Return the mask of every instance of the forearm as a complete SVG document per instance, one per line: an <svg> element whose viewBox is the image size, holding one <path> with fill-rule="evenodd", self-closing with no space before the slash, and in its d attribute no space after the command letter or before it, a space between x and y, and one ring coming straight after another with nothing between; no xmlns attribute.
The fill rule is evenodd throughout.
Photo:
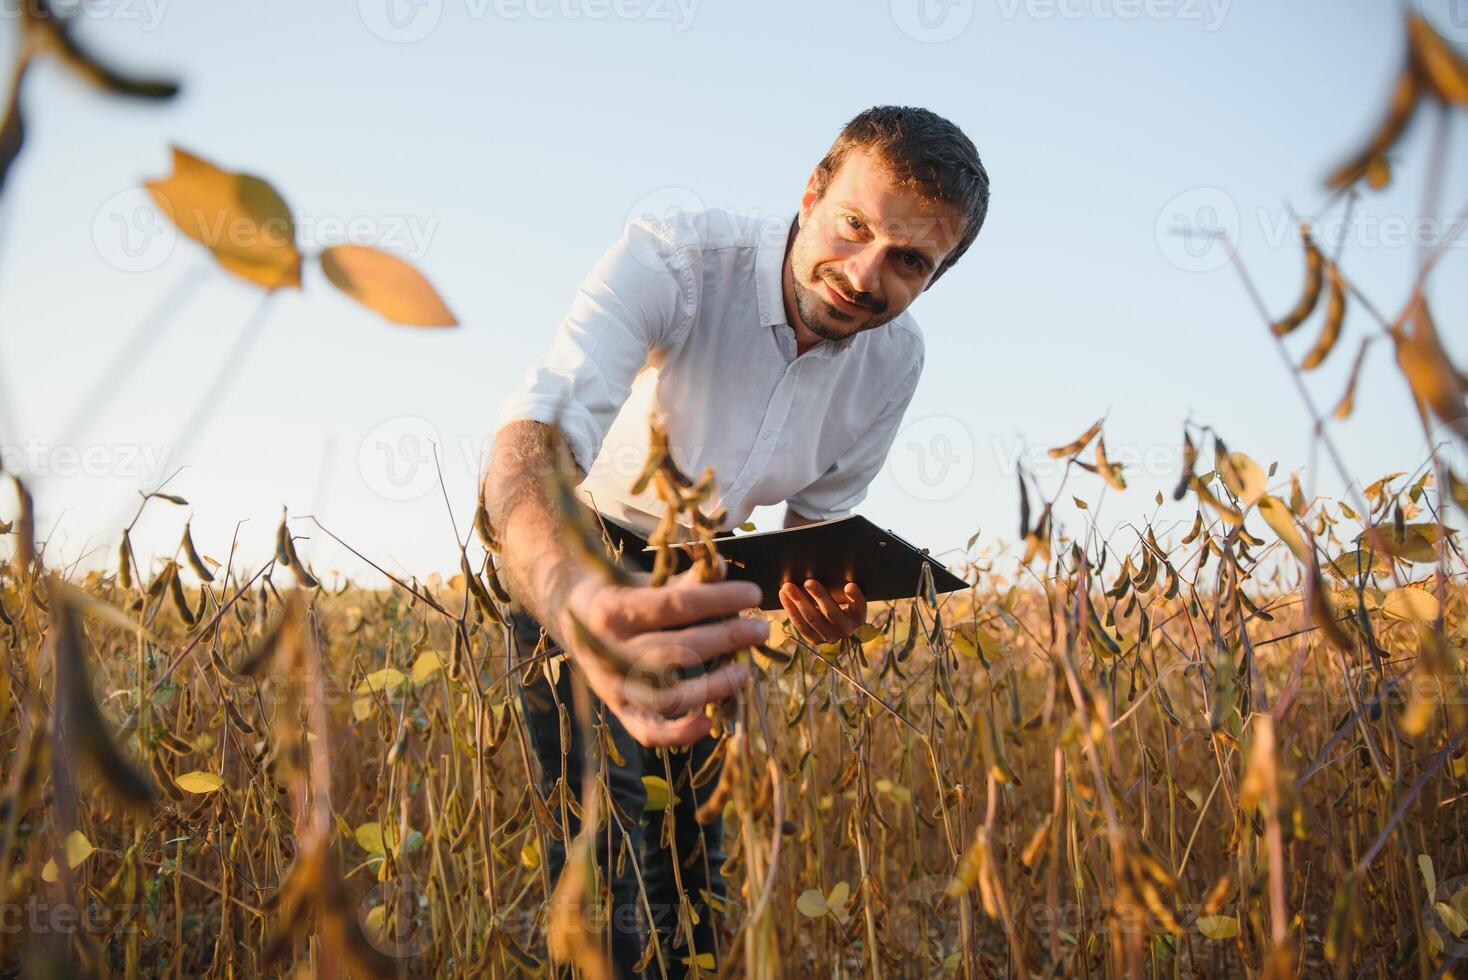
<svg viewBox="0 0 1468 980"><path fill-rule="evenodd" d="M787 504L784 518L783 527L787 529L813 523L816 523L816 519L804 517L796 512Z"/></svg>
<svg viewBox="0 0 1468 980"><path fill-rule="evenodd" d="M551 428L543 423L523 420L509 423L498 432L493 453L480 489L500 546L499 565L507 591L564 646L560 616L571 588L591 571L569 550L560 531L560 516L545 479L556 457ZM563 462L578 483L583 476L563 448Z"/></svg>

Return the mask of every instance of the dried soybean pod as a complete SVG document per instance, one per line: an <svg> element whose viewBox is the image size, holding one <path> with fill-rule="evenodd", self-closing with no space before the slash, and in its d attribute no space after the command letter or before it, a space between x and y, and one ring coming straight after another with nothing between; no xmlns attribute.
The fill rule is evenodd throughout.
<svg viewBox="0 0 1468 980"><path fill-rule="evenodd" d="M86 758L99 778L122 800L134 807L147 806L153 801L154 789L145 776L135 768L118 747L95 701L89 675L80 615L74 602L63 588L52 588L52 595L58 595L56 617L51 628L56 681L55 710L58 718L64 719L65 738L72 750L66 755Z"/></svg>
<svg viewBox="0 0 1468 980"><path fill-rule="evenodd" d="M168 586L170 597L180 617L186 625L193 627L197 621L193 610L190 606L183 588L179 573L180 569L175 561L170 565Z"/></svg>
<svg viewBox="0 0 1468 980"><path fill-rule="evenodd" d="M1468 65L1432 28L1420 15L1408 16L1408 37L1414 64L1437 98L1444 102L1468 108Z"/></svg>
<svg viewBox="0 0 1468 980"><path fill-rule="evenodd" d="M1306 252L1307 271L1304 292L1292 311L1271 326L1275 337L1283 336L1298 328L1313 311L1318 303L1324 283L1325 259L1311 236L1309 222L1301 222L1300 229Z"/></svg>
<svg viewBox="0 0 1468 980"><path fill-rule="evenodd" d="M1334 417L1340 420L1348 419L1353 409L1355 394L1365 356L1373 338L1368 337L1363 340L1352 366L1345 392L1333 411Z"/></svg>
<svg viewBox="0 0 1468 980"><path fill-rule="evenodd" d="M184 552L186 559L197 576L204 582L212 582L214 577L212 572L204 562L200 556L191 537L190 522L186 520L180 547Z"/></svg>
<svg viewBox="0 0 1468 980"><path fill-rule="evenodd" d="M1111 463L1106 455L1104 435L1096 443L1096 453L1095 457L1097 470L1106 482L1116 490L1126 490L1126 484L1122 475L1120 465Z"/></svg>
<svg viewBox="0 0 1468 980"><path fill-rule="evenodd" d="M128 532L124 530L119 546L118 559L118 582L122 589L130 591L133 587L134 583L132 572L133 555Z"/></svg>
<svg viewBox="0 0 1468 980"><path fill-rule="evenodd" d="M276 533L276 559L279 564L288 567L292 566L296 557L288 525L288 514L287 509L283 507L281 521Z"/></svg>
<svg viewBox="0 0 1468 980"><path fill-rule="evenodd" d="M1198 452L1185 428L1185 438L1183 450L1183 470L1181 478L1173 493L1173 499L1177 501L1181 500L1188 490L1194 473Z"/></svg>
<svg viewBox="0 0 1468 980"><path fill-rule="evenodd" d="M1324 327L1314 346L1306 355L1301 365L1302 370L1311 370L1319 366L1334 348L1339 338L1346 309L1346 291L1344 279L1335 263L1329 263L1327 272L1330 285Z"/></svg>
<svg viewBox="0 0 1468 980"><path fill-rule="evenodd" d="M465 579L466 585L474 600L486 617L496 623L503 623L500 616L478 575L472 569L465 554L461 553L461 573Z"/></svg>
<svg viewBox="0 0 1468 980"><path fill-rule="evenodd" d="M1189 532L1181 541L1181 545L1187 545L1197 538L1203 529L1203 523L1201 511L1200 509L1195 516L1195 520Z"/></svg>
<svg viewBox="0 0 1468 980"><path fill-rule="evenodd" d="M1386 154L1398 141L1417 109L1422 91L1417 71L1409 64L1399 77L1394 89L1388 115L1364 148L1327 178L1327 186L1335 190L1353 184L1364 176L1371 178L1371 186L1378 189L1386 183L1383 173Z"/></svg>
<svg viewBox="0 0 1468 980"><path fill-rule="evenodd" d="M18 476L11 474L19 506L19 511L14 526L13 532L17 537L16 551L12 562L16 563L21 577L25 578L36 561L34 509L32 497L27 487Z"/></svg>
<svg viewBox="0 0 1468 980"><path fill-rule="evenodd" d="M1062 446L1049 449L1047 454L1052 458L1058 459L1075 456L1080 453L1100 431L1102 426L1102 420L1097 420L1094 424L1072 442Z"/></svg>
<svg viewBox="0 0 1468 980"><path fill-rule="evenodd" d="M497 551L497 543L493 527L481 496L476 511L474 524L477 535L486 551Z"/></svg>
<svg viewBox="0 0 1468 980"><path fill-rule="evenodd" d="M1020 527L1019 537L1022 541L1030 536L1030 503L1027 491L1025 486L1022 472L1017 472L1020 496Z"/></svg>

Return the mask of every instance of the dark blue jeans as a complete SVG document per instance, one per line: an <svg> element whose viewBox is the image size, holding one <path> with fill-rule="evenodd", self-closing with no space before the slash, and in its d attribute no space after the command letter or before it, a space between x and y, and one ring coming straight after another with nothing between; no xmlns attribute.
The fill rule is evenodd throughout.
<svg viewBox="0 0 1468 980"><path fill-rule="evenodd" d="M608 757L606 781L615 812L606 815L598 843L598 863L611 895L605 923L613 966L619 979L634 980L651 929L657 930L667 977L682 978L690 971L687 932L680 924L680 903L685 895L698 919L691 932L696 954L710 953L721 965L724 951L717 948L716 917L707 896L722 908L727 899L720 867L724 861L721 818L700 826L694 812L713 792L719 772L702 772L717 742L708 736L686 749L675 751L645 748L628 734L618 719L592 696L593 724L604 727L623 764ZM538 770L536 777L541 797L550 797L559 779L579 804L586 751L572 693L570 665L562 664L556 684L549 683L543 670L533 671L534 681L520 685L520 697ZM529 656L541 639L541 625L516 602L509 614L517 661ZM643 775L667 780L671 793L668 811L645 812L647 793ZM609 533L623 544L623 555L629 566L648 567L639 554L646 541L608 522ZM552 882L558 879L565 862L565 842L553 841L545 855ZM557 820L566 814L565 838L570 841L579 830L579 822L570 808L552 808ZM570 719L570 744L562 746L560 715L563 706ZM661 977L665 974L655 954L642 976ZM672 835L665 834L666 819L673 820ZM693 774L700 773L700 786L691 787Z"/></svg>

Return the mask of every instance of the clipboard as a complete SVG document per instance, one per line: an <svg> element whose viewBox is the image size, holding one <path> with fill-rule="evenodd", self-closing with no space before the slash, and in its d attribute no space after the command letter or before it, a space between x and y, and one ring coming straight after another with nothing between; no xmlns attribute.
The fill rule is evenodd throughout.
<svg viewBox="0 0 1468 980"><path fill-rule="evenodd" d="M966 589L970 585L949 571L939 561L892 532L881 528L861 515L853 514L825 521L776 530L714 537L720 555L728 562L728 579L755 582L762 590L761 610L780 610L779 589L786 580L801 583L809 577L825 583L856 582L869 602L908 598L918 594L922 565L929 565L937 594ZM689 542L681 542L672 546L686 553ZM679 560L680 567L687 567L687 560Z"/></svg>

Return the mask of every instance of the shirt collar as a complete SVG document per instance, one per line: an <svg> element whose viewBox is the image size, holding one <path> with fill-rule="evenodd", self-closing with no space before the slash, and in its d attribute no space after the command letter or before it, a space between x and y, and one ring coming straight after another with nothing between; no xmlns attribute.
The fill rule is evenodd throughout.
<svg viewBox="0 0 1468 980"><path fill-rule="evenodd" d="M793 336L793 326L788 323L783 300L783 271L786 249L793 236L798 212L790 212L789 218L770 221L759 240L756 261L756 278L758 310L762 326L789 329ZM852 336L838 341L823 340L803 356L829 357L849 347L856 337Z"/></svg>

